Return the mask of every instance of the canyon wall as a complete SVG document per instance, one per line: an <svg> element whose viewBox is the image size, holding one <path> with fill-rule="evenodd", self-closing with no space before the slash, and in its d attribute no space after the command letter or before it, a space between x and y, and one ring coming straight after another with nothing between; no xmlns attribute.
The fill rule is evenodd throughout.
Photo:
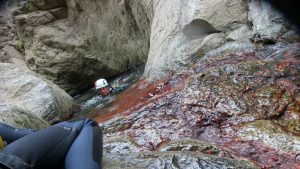
<svg viewBox="0 0 300 169"><path fill-rule="evenodd" d="M222 46L234 43L239 47L255 44L271 45L283 41L291 42L299 40L291 25L265 1L253 0L246 1L242 0L233 1L225 0L217 0L212 2L207 0L190 0L186 1L174 0L161 1L157 0L148 1L128 0L98 1L62 0L51 1L41 0L30 0L14 13L19 37L25 48L25 59L29 67L61 87L70 94L74 94L90 86L96 79L101 77L110 78L147 62L144 77L151 80L182 69L196 56L202 55ZM237 50L231 46L229 50Z"/></svg>
<svg viewBox="0 0 300 169"><path fill-rule="evenodd" d="M298 41L300 36L296 34L293 28L282 15L273 9L272 6L264 1L256 0L245 1L243 0L232 1L228 0L217 0L213 1L205 0L191 0L185 1L175 0L168 0L164 1L154 0L153 4L154 8L154 16L151 31L150 50L145 72L145 77L152 79L158 78L167 74L184 68L184 66L194 59L193 55L203 56L207 53L219 47L234 43L234 47L229 47L227 51L233 51L240 47L244 50L246 45L249 50L252 44L270 45L283 41L288 43Z"/></svg>
<svg viewBox="0 0 300 169"><path fill-rule="evenodd" d="M115 0L111 1L91 1L69 0L65 1L61 0L52 1L40 0L30 0L21 7L19 11L15 11L15 20L18 30L18 36L24 44L25 50L25 60L30 69L42 75L59 86L70 94L74 94L90 86L98 78L102 77L109 78L146 63L149 48L150 26L152 18L152 5L151 1L119 1Z"/></svg>

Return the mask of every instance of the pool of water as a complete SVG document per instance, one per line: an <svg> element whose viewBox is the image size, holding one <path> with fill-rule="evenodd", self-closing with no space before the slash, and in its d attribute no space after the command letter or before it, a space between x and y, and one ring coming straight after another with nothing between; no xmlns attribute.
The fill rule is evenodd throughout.
<svg viewBox="0 0 300 169"><path fill-rule="evenodd" d="M73 118L76 119L82 118L89 117L93 116L93 113L96 108L98 110L105 106L111 104L112 101L115 100L118 95L127 89L133 84L139 80L143 72L144 68L144 66L142 66L134 70L123 74L109 81L109 83L112 87L116 89L115 93L103 98L99 94L98 96L98 91L93 88L92 88L85 92L74 96L75 101L80 105L80 109L78 113L75 114Z"/></svg>

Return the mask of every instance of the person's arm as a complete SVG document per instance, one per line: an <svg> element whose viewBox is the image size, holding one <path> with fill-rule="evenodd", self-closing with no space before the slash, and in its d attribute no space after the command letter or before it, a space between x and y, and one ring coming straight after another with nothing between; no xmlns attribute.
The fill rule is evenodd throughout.
<svg viewBox="0 0 300 169"><path fill-rule="evenodd" d="M109 89L111 94L115 94L115 88L111 86L113 85L109 84Z"/></svg>

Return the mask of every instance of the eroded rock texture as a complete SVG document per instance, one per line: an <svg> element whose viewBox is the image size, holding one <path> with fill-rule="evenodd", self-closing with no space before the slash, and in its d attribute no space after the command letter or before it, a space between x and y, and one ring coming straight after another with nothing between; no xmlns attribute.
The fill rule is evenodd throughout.
<svg viewBox="0 0 300 169"><path fill-rule="evenodd" d="M193 152L234 159L244 158L253 162L260 168L296 168L300 165L299 156L300 147L299 126L300 115L299 92L300 81L299 76L300 65L299 58L299 44L292 45L279 45L275 47L259 48L254 51L247 51L242 48L236 48L234 53L228 52L227 48L221 47L192 64L183 71L162 82L147 87L141 83L131 89L137 94L125 93L119 97L127 98L129 105L133 99L136 103L134 107L121 106L117 100L110 106L100 110L96 119L102 124L106 139L122 143L118 144L105 143L107 153L120 156L128 150L128 154L141 151L146 152L152 151L157 152ZM189 157L179 157L174 153L176 164L182 168L182 158L187 160L188 166L199 166L210 163L200 159L191 162ZM126 141L118 141L114 137L130 138ZM167 168L171 168L167 159L162 160ZM208 166L218 168L218 166L212 166ZM233 48L234 44L229 47Z"/></svg>
<svg viewBox="0 0 300 169"><path fill-rule="evenodd" d="M299 37L285 18L264 1L257 0L243 1L218 0L212 2L208 0L190 0L186 1L174 0L162 1L158 0L140 1L136 0L108 1L99 0L95 1L90 0L86 1L72 0L62 1L32 0L24 4L19 11L14 12L15 20L20 37L25 46L25 59L29 67L49 79L69 93L73 94L91 85L94 80L100 77L111 77L139 65L147 62L144 77L151 79L159 78L175 71L184 69L184 67L194 56L201 57L214 49L232 42L271 45L281 41L289 43L299 41Z"/></svg>
<svg viewBox="0 0 300 169"><path fill-rule="evenodd" d="M15 12L15 21L17 25L19 36L25 44L25 57L27 64L31 70L37 72L61 87L70 94L74 94L79 91L93 84L94 80L100 77L111 77L135 67L141 64L145 64L149 49L150 23L152 16L152 6L151 1L84 1L74 0L60 1L32 0L25 4L20 10Z"/></svg>
<svg viewBox="0 0 300 169"><path fill-rule="evenodd" d="M42 78L25 67L19 66L15 64L5 63L0 63L0 80L1 84L0 89L0 109L1 117L0 115L1 122L7 123L18 126L22 127L39 128L43 127L50 123L61 120L68 116L68 114L71 114L73 109L75 108L75 104L72 98L61 89L46 80L42 80Z"/></svg>
<svg viewBox="0 0 300 169"><path fill-rule="evenodd" d="M145 72L145 77L152 79L168 74L179 69L184 69L184 65L188 63L193 56L202 57L206 53L230 42L248 42L254 44L274 44L280 41L284 41L288 43L292 42L299 41L299 35L293 30L295 30L280 13L272 8L272 6L264 1L256 0L245 1L241 0L236 1L224 0L208 1L210 0L191 0L185 1L175 0L162 1L158 0L153 2L154 16L152 24L149 54ZM234 49L228 48L228 50L234 52Z"/></svg>

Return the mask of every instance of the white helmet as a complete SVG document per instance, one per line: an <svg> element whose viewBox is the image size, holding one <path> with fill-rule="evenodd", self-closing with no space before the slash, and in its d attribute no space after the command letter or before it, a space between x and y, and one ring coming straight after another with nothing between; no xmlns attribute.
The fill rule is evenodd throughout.
<svg viewBox="0 0 300 169"><path fill-rule="evenodd" d="M100 79L96 81L95 84L95 88L98 89L108 86L108 82L104 79Z"/></svg>

